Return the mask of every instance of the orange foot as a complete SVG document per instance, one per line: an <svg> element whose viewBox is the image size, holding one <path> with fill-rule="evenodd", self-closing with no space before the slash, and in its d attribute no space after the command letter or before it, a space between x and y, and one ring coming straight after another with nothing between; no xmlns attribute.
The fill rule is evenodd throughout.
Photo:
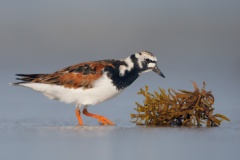
<svg viewBox="0 0 240 160"><path fill-rule="evenodd" d="M79 125L83 125L82 118L81 117L81 113L79 108L76 108L75 111L78 121Z"/></svg>
<svg viewBox="0 0 240 160"><path fill-rule="evenodd" d="M83 109L83 114L87 116L89 116L93 118L95 118L99 121L98 122L104 125L114 125L114 123L110 121L110 120L105 117L100 115L94 114L88 112L87 109Z"/></svg>

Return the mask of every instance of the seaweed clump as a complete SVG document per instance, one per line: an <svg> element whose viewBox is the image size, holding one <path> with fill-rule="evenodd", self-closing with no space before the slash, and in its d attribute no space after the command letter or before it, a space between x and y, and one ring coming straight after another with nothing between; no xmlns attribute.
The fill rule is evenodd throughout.
<svg viewBox="0 0 240 160"><path fill-rule="evenodd" d="M172 89L168 89L168 95L165 90L166 89L159 88L160 93L154 91L154 94L148 92L148 86L145 87L145 90L141 88L138 94L145 96L144 105L142 105L136 102L137 107L133 109L137 110L137 114L131 114L131 119L136 119L132 122L138 125L165 126L202 126L204 123L207 127L214 126L219 126L223 120L230 121L227 117L222 114L213 114L214 109L212 106L214 103L214 97L211 92L205 90L206 83L203 81L203 86L201 90L200 90L195 82L193 82L194 91L179 90L179 93Z"/></svg>

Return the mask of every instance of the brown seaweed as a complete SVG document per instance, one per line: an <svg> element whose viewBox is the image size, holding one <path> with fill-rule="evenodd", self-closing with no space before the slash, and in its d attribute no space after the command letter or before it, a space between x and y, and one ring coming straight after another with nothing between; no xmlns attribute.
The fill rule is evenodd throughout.
<svg viewBox="0 0 240 160"><path fill-rule="evenodd" d="M201 91L195 82L193 82L194 91L180 90L177 93L174 89L169 89L166 93L165 89L159 88L159 92L155 91L152 93L149 92L148 86L145 87L145 90L141 88L138 94L145 96L144 105L142 105L136 102L137 107L133 109L137 110L137 114L131 114L131 119L134 119L133 123L135 123L138 125L163 126L202 126L204 123L207 127L214 126L219 126L223 120L230 121L227 117L221 114L213 114L214 109L212 105L214 104L214 97L211 92L205 90L206 83L204 81Z"/></svg>

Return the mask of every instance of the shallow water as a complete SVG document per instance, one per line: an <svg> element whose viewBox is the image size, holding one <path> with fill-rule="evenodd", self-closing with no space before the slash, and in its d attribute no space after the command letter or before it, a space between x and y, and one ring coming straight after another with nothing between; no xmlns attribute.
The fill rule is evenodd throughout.
<svg viewBox="0 0 240 160"><path fill-rule="evenodd" d="M142 160L147 159L200 159L214 159L223 160L228 159L235 160L239 159L240 137L240 122L223 123L221 127L207 128L195 128L177 127L173 128L165 127L152 127L136 126L130 122L124 123L119 122L114 126L100 126L94 121L89 120L90 125L80 126L76 125L77 121L72 121L64 123L49 119L46 121L42 120L26 119L19 118L17 121L11 120L1 121L0 126L0 159L56 159L60 160L69 159L103 159L108 160L117 159L138 159Z"/></svg>

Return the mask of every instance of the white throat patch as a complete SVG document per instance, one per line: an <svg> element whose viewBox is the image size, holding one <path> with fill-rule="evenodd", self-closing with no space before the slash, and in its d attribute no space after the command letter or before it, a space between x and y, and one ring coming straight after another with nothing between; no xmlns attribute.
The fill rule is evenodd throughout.
<svg viewBox="0 0 240 160"><path fill-rule="evenodd" d="M134 64L131 59L132 58L128 57L123 61L126 62L127 66L125 65L120 65L119 68L119 76L124 76L126 71L130 71L134 66Z"/></svg>

